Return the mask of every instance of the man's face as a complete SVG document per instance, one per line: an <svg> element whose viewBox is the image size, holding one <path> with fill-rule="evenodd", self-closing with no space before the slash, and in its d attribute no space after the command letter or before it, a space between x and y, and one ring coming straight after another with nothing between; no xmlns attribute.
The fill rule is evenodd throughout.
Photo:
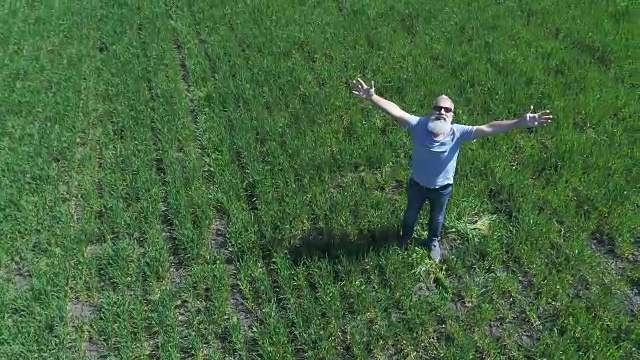
<svg viewBox="0 0 640 360"><path fill-rule="evenodd" d="M431 118L427 125L427 129L432 133L438 135L444 135L449 133L452 127L451 123L453 118L453 103L447 96L442 95L434 101L431 111Z"/></svg>
<svg viewBox="0 0 640 360"><path fill-rule="evenodd" d="M442 97L437 98L432 107L431 111L431 115L432 119L441 121L444 120L450 123L452 123L454 106L452 101L449 98L440 96Z"/></svg>

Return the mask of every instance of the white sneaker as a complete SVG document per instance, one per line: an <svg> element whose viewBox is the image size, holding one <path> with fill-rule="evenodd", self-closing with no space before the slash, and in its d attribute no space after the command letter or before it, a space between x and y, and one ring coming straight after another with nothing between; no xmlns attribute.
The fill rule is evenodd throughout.
<svg viewBox="0 0 640 360"><path fill-rule="evenodd" d="M441 256L441 250L439 244L437 240L427 245L427 246L430 251L430 256L433 260L437 262L440 260Z"/></svg>

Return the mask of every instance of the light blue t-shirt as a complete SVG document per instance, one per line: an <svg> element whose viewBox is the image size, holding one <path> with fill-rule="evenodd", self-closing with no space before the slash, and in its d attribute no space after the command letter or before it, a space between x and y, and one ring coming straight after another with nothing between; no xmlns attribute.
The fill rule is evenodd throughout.
<svg viewBox="0 0 640 360"><path fill-rule="evenodd" d="M473 141L474 126L452 124L451 132L443 138L438 140L434 139L432 135L427 128L429 117L421 117L413 116L409 119L409 123L405 128L410 132L412 144L411 169L411 176L417 182L426 187L434 188L453 183L459 149L464 142Z"/></svg>

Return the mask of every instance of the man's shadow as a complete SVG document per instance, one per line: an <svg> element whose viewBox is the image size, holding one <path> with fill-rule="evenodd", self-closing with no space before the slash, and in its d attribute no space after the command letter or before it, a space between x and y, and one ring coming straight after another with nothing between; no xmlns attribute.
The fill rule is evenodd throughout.
<svg viewBox="0 0 640 360"><path fill-rule="evenodd" d="M399 228L392 226L382 226L380 227L358 231L355 235L333 229L321 227L315 227L306 232L303 236L299 237L297 243L287 249L287 253L294 264L298 264L304 260L319 259L333 261L343 258L354 260L361 260L369 254L376 253L398 246L399 242Z"/></svg>

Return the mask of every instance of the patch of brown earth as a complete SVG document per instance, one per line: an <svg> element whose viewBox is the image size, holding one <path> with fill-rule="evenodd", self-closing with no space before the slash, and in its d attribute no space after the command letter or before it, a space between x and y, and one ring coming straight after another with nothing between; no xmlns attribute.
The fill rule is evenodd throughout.
<svg viewBox="0 0 640 360"><path fill-rule="evenodd" d="M23 289L27 287L31 279L30 275L28 273L25 268L19 265L13 267L13 280L15 287L19 289Z"/></svg>
<svg viewBox="0 0 640 360"><path fill-rule="evenodd" d="M94 317L97 312L97 307L86 302L75 299L72 299L68 304L68 309L71 316L72 322L76 324L81 321L87 321Z"/></svg>

